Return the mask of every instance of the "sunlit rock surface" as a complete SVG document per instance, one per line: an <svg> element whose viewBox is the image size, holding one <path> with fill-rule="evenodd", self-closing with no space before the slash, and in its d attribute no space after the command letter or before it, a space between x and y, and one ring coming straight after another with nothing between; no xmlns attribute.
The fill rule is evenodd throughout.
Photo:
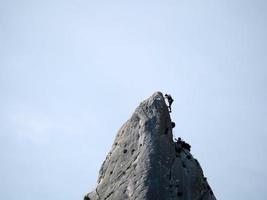
<svg viewBox="0 0 267 200"><path fill-rule="evenodd" d="M120 128L112 147L101 167L99 174L98 182L95 190L91 192L84 197L85 200L157 200L214 200L216 199L207 181L197 160L193 158L188 149L181 147L180 143L174 142L173 139L171 119L162 93L157 92L138 106L129 120Z"/></svg>

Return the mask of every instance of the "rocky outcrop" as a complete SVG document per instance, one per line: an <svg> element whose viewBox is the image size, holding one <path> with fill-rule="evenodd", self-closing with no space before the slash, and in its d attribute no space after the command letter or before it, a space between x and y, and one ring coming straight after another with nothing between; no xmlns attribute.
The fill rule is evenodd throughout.
<svg viewBox="0 0 267 200"><path fill-rule="evenodd" d="M173 142L172 124L168 109L163 96L159 91L138 106L132 116L120 129L110 151L100 169L98 181L95 191L91 192L84 197L84 200L174 200L214 200L216 199L203 173L198 161L190 154L190 149L183 141Z"/></svg>

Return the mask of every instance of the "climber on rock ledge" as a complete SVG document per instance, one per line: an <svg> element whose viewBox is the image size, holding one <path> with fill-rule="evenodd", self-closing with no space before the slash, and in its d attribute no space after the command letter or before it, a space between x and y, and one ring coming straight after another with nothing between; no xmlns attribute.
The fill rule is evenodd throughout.
<svg viewBox="0 0 267 200"><path fill-rule="evenodd" d="M172 95L165 94L165 98L167 99L168 103L169 112L171 113L172 112L171 109L171 105L173 102L174 101L172 97L170 96Z"/></svg>
<svg viewBox="0 0 267 200"><path fill-rule="evenodd" d="M190 153L191 146L180 138L179 136L177 141L177 139L175 139L175 141L179 148L188 150Z"/></svg>

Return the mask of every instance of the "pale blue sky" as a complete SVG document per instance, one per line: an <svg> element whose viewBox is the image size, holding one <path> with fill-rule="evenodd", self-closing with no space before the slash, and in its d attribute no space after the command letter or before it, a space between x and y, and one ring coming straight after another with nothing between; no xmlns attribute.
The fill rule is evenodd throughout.
<svg viewBox="0 0 267 200"><path fill-rule="evenodd" d="M172 117L176 124L175 135L180 136L192 145L192 152L199 161L218 200L267 200L266 188L267 170L267 90L267 4L265 0L226 0L216 1L212 0L132 1L49 0L45 1L34 0L30 1L0 0L0 184L1 200L73 200L82 199L83 195L94 188L101 164L110 149L117 131L128 118L141 101L156 91L171 93L175 100Z"/></svg>

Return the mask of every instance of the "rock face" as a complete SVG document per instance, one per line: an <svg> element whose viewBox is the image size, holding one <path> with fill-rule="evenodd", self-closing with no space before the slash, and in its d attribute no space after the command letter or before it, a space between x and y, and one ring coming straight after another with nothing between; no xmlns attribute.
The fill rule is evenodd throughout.
<svg viewBox="0 0 267 200"><path fill-rule="evenodd" d="M130 119L121 127L117 135L111 150L103 163L99 173L98 183L96 189L84 197L84 200L156 200L216 200L197 160L193 158L188 148L184 147L183 143L173 141L172 124L167 106L162 93L157 92L149 98L141 103L137 108Z"/></svg>

